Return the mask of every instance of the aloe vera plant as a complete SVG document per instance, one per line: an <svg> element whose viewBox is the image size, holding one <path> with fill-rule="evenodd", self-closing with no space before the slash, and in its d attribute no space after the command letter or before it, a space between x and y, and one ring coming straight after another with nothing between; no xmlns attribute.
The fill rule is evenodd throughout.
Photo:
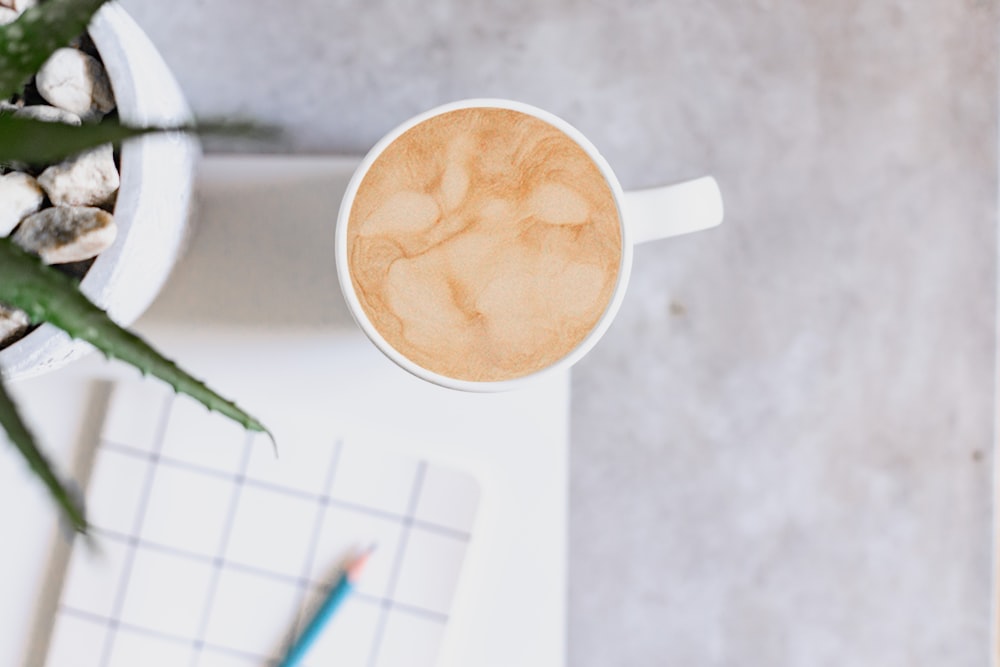
<svg viewBox="0 0 1000 667"><path fill-rule="evenodd" d="M262 423L232 402L224 398L167 359L139 337L116 324L104 312L81 294L74 280L14 245L9 239L0 239L0 303L24 310L34 324L48 322L76 338L87 341L110 358L119 359L167 382L174 388L253 431L269 433ZM108 0L46 0L24 12L15 22L0 27L0 101L16 95L52 53L84 32L93 15ZM130 128L114 120L75 126L14 117L0 113L0 164L16 161L36 163L58 160L108 142L118 142L149 132L192 128ZM87 529L85 514L53 470L18 413L0 377L0 423L15 448L45 486L75 528L81 532ZM226 132L234 127L222 126Z"/></svg>

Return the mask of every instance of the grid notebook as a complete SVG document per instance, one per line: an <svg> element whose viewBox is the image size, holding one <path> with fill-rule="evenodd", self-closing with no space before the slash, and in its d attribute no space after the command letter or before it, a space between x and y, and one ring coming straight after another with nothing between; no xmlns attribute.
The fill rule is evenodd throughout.
<svg viewBox="0 0 1000 667"><path fill-rule="evenodd" d="M356 547L378 545L361 580L313 648L304 664L377 667L433 665L444 633L479 500L479 485L467 474L380 448L386 444L348 436L331 424L325 433L315 427L317 417L286 412L274 427L281 449L277 460L266 437L249 433L188 399L172 395L154 382L118 385L111 399L88 488L87 507L96 540L92 547L78 538L71 556L47 658L47 667L160 667L249 667L275 664L336 579L341 561Z"/></svg>

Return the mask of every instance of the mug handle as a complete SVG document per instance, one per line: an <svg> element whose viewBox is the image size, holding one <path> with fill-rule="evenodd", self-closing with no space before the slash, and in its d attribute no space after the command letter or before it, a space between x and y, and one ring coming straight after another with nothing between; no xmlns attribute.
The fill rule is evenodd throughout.
<svg viewBox="0 0 1000 667"><path fill-rule="evenodd" d="M723 204L720 190L714 178L707 176L673 185L625 192L623 202L623 216L630 235L634 244L706 229L719 225L723 219Z"/></svg>

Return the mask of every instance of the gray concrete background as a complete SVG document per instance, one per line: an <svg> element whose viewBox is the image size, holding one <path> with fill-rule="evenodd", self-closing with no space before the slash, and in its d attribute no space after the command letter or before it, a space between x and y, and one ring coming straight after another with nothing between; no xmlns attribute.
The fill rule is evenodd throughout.
<svg viewBox="0 0 1000 667"><path fill-rule="evenodd" d="M997 1L967 0L805 2L758 0L484 2L301 0L124 0L170 63L200 116L237 113L278 124L288 131L270 150L304 153L362 152L398 121L439 103L470 96L507 96L548 108L581 128L605 154L627 187L647 186L713 173L724 191L728 219L718 230L639 248L629 293L614 327L574 374L569 651L573 667L617 665L871 666L988 664L989 640L997 163Z"/></svg>

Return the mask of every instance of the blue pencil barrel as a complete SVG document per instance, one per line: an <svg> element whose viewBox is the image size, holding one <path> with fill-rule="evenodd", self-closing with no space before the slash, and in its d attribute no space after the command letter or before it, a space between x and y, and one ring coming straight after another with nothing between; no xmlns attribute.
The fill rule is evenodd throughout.
<svg viewBox="0 0 1000 667"><path fill-rule="evenodd" d="M292 645L279 667L295 667L299 665L336 610L353 588L353 586L345 573L330 591L322 604L299 637Z"/></svg>

